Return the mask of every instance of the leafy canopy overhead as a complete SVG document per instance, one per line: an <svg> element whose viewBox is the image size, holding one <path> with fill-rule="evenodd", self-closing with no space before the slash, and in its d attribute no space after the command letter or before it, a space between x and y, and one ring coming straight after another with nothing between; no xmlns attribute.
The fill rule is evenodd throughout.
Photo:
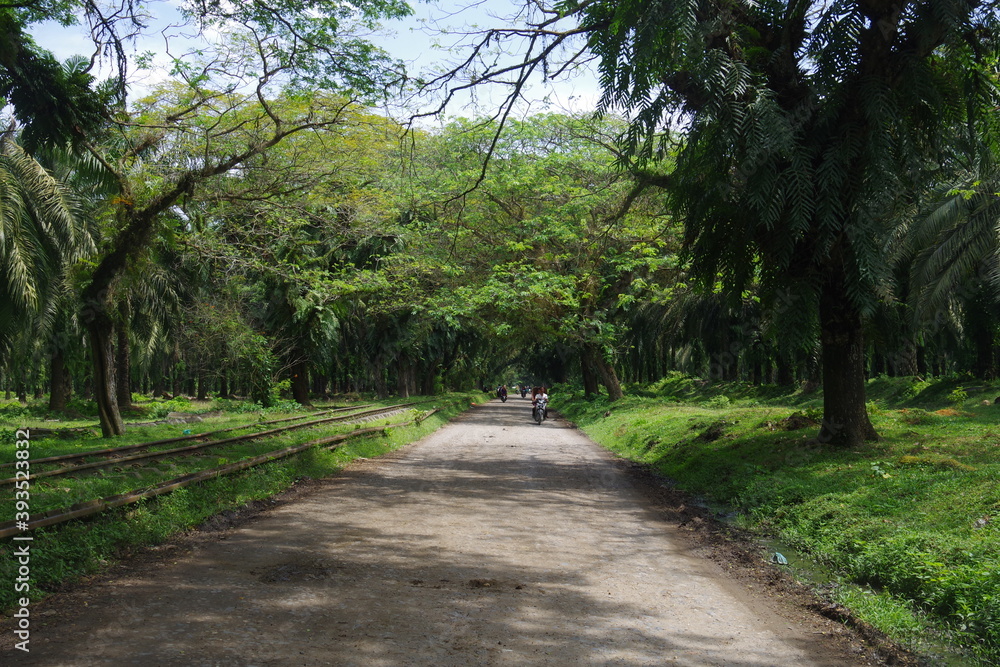
<svg viewBox="0 0 1000 667"><path fill-rule="evenodd" d="M134 39L148 29L158 4L166 6L167 0L145 4L124 0L117 6L108 7L90 0L50 0L0 8L0 100L13 107L13 115L23 128L25 146L30 148L44 144L77 144L112 117L111 108L123 105L128 91L130 62L129 48ZM381 19L402 17L412 13L407 3L396 0L363 0L348 2L325 0L271 0L267 2L222 2L215 0L191 0L180 5L180 12L200 33L209 30L225 35L247 31L254 35L262 70L249 72L238 69L228 73L234 77L260 78L273 71L282 72L284 85L305 90L322 89L346 92L371 100L404 83L405 75L401 64L367 39ZM95 46L89 59L80 57L63 66L25 32L30 25L52 20L65 26L83 23L88 26ZM99 58L112 60L116 74L99 87L91 71ZM205 48L226 49L237 42L225 37L205 43ZM176 73L183 73L190 54L176 54ZM149 59L138 57L140 66Z"/></svg>
<svg viewBox="0 0 1000 667"><path fill-rule="evenodd" d="M889 223L949 143L968 138L968 134L995 132L994 110L999 100L993 69L1000 49L996 4L962 0L791 2L764 0L760 2L647 0L643 1L560 3L561 11L578 14L598 61L603 91L602 108L630 114L629 152L640 160L657 160L672 151L672 130L684 129L685 141L678 155L673 201L688 217L687 239L695 269L710 281L720 272L737 293L760 271L766 281L776 285L793 278L813 287L829 268L844 266L851 299L862 311L887 294L888 264L881 260Z"/></svg>

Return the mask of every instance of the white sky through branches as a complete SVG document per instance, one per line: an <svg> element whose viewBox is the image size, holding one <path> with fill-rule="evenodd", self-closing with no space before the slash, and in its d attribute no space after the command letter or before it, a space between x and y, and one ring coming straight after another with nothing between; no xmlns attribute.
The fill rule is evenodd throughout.
<svg viewBox="0 0 1000 667"><path fill-rule="evenodd" d="M411 3L415 14L404 20L384 20L382 34L367 36L370 40L404 62L411 77L430 78L464 60L478 38L477 33L488 28L510 28L522 20L524 4L513 0L447 0L443 2ZM141 96L153 86L169 76L170 58L166 56L167 43L174 58L190 50L204 47L205 43L196 38L194 28L184 26L174 0L164 0L146 4L150 16L148 28L131 49L135 56L145 52L157 53L152 70L138 70L133 66L129 74L129 91L133 98ZM524 100L515 107L515 115L528 115L546 111L567 112L592 110L599 93L595 74L585 67L579 67L570 75L564 75L555 81L544 81L541 75L533 76L522 92ZM84 26L65 28L53 23L37 25L31 31L38 45L50 51L61 61L75 55L90 57L96 50ZM482 86L457 95L445 110L446 117L492 115L510 91L510 85ZM396 117L417 111L426 111L436 106L434 97L408 99L391 111ZM492 62L515 63L520 56L518 50L522 45L515 40L506 46L507 54L491 52ZM100 66L97 71L98 78L110 74L110 67Z"/></svg>

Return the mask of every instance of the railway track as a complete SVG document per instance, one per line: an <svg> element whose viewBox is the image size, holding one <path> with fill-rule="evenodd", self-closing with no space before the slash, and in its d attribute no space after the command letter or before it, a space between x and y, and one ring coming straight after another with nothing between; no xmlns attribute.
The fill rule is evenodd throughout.
<svg viewBox="0 0 1000 667"><path fill-rule="evenodd" d="M349 422L358 418L370 419L393 415L419 403L408 403L319 419L267 430L165 450L145 451L160 446L184 441L199 440L223 433L254 427L260 423L234 427L202 433L120 447L67 454L30 460L33 467L42 464L104 456L103 461L93 461L58 469L39 472L32 470L31 479L40 479L72 474L81 471L113 466L142 460L188 454L209 448L252 440L301 428L339 421ZM16 483L18 477L0 479L0 487ZM296 417L264 422L270 424L300 419ZM141 452L136 454L124 455L128 452Z"/></svg>
<svg viewBox="0 0 1000 667"><path fill-rule="evenodd" d="M348 433L326 437L244 458L237 461L192 472L131 491L77 503L68 508L54 509L30 516L27 521L11 521L0 525L0 538L10 537L31 529L38 528L92 515L144 499L162 495L186 486L243 470L297 454L316 447L338 448L350 439L383 432L387 429L405 426L421 421L438 411L436 409L409 421L358 430ZM37 474L32 471L31 480L69 474L73 472L138 460L182 455L198 449L241 441L252 440L295 429L336 421L361 420L372 421L408 411L414 406L431 402L425 401L391 406L309 421L288 426L170 450L147 452L125 458L121 457ZM122 451L164 444L164 440L137 445L68 455L77 458L96 455L113 455ZM202 437L248 427L244 425L198 435ZM269 423L285 422L291 419L281 419ZM0 484L11 483L14 478L0 482ZM173 443L178 439L167 439Z"/></svg>
<svg viewBox="0 0 1000 667"><path fill-rule="evenodd" d="M78 459L94 456L111 455L179 442L201 439L215 435L232 431L292 421L298 421L336 412L342 412L370 407L371 403L363 405L323 410L306 415L302 415L267 421L252 422L247 424L195 434L190 434L144 443L80 452L76 452L40 458L31 459L32 465L44 464L53 462ZM15 461L0 463L0 469L15 466Z"/></svg>

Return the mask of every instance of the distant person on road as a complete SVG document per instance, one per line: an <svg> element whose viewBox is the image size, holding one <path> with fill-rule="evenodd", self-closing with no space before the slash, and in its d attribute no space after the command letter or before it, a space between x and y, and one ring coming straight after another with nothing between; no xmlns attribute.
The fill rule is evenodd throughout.
<svg viewBox="0 0 1000 667"><path fill-rule="evenodd" d="M547 419L547 406L549 397L544 386L539 387L533 387L532 392L532 406L534 407L540 399L545 401L544 415Z"/></svg>

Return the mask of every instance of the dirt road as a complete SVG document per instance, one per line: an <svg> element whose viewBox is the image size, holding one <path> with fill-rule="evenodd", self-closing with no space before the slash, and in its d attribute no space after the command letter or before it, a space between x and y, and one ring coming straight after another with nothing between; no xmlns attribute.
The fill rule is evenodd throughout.
<svg viewBox="0 0 1000 667"><path fill-rule="evenodd" d="M0 656L4 665L461 665L729 665L742 667L867 664L838 644L819 640L814 624L789 622L766 597L755 598L683 538L604 450L561 421L530 422L529 401L515 398L475 408L434 434L385 458L360 463L295 500L262 513L246 524L149 562L144 568L73 593L70 604L55 605L32 635L30 655L8 650Z"/></svg>

